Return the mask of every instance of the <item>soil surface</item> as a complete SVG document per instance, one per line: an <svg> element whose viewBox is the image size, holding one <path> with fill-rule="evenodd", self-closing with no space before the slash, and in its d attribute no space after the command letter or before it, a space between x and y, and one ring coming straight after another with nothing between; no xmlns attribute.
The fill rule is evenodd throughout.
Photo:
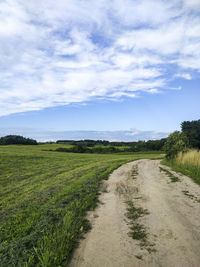
<svg viewBox="0 0 200 267"><path fill-rule="evenodd" d="M91 231L86 234L84 239L80 241L79 247L75 250L69 267L133 267L137 266L190 267L200 267L200 187L189 178L183 175L173 172L170 168L161 165L159 160L139 160L123 165L112 173L107 181L104 181L101 188L100 203L96 210L87 214L92 226ZM142 225L145 229L147 236L146 245L141 245L141 240L136 240L129 236L131 224L126 215L127 211L127 200L131 200L136 207L147 209L149 213L137 219L136 223ZM180 179L176 182L173 182L166 172L160 169L160 167L168 171ZM133 176L133 169L138 169L138 174Z"/></svg>

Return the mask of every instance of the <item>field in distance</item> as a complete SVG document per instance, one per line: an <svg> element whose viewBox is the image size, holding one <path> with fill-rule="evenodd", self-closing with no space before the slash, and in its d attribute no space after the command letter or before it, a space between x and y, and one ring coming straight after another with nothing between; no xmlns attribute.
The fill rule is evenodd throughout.
<svg viewBox="0 0 200 267"><path fill-rule="evenodd" d="M28 146L15 145L5 146L0 146L0 235L1 242L0 247L0 258L1 266L58 266L65 265L81 234L90 227L85 217L87 210L94 208L97 202L99 186L102 179L107 179L110 173L119 166L127 162L143 158L161 158L163 155L158 152L117 154L95 154L61 153L47 150L54 150L59 147L65 147L69 145L53 144L48 145Z"/></svg>

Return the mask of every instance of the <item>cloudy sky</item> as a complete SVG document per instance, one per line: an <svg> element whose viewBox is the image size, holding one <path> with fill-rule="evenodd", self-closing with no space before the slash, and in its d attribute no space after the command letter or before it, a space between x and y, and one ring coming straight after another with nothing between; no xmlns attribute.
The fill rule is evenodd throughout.
<svg viewBox="0 0 200 267"><path fill-rule="evenodd" d="M65 139L65 131L99 131L99 138L101 139L100 131L129 131L133 138L135 131L142 134L149 133L149 138L153 138L161 133L160 137L179 128L182 121L187 120L199 119L200 109L200 0L94 0L0 0L0 134L18 132L22 133L34 132L37 139L37 132L51 132L53 138L53 132L62 132Z"/></svg>

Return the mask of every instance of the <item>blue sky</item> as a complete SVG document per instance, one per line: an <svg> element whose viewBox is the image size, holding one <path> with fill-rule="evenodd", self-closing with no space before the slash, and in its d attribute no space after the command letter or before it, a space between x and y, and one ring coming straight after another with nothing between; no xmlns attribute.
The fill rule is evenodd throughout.
<svg viewBox="0 0 200 267"><path fill-rule="evenodd" d="M119 0L107 1L53 0L28 1L16 0L0 1L0 135L12 133L17 133L30 136L39 140L45 140L61 138L92 138L116 140L131 140L160 138L175 130L180 129L181 121L199 119L200 111L199 99L200 95L200 0L175 0L171 1L159 0L155 1L147 0ZM95 131L95 135L91 135L91 131Z"/></svg>

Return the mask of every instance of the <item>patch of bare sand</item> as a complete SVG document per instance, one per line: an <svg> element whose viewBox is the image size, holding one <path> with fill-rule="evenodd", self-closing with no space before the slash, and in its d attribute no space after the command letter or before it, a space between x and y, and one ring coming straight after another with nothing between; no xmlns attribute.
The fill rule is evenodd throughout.
<svg viewBox="0 0 200 267"><path fill-rule="evenodd" d="M97 209L89 214L89 218L92 224L92 230L86 234L85 239L81 241L80 245L75 251L71 260L70 267L127 267L147 266L180 267L200 267L200 203L196 200L200 199L200 187L193 182L190 178L175 173L179 178L181 182L172 183L165 173L159 171L160 160L140 160L123 165L111 174L109 180L104 182L100 199L103 204L99 205ZM127 206L125 202L127 199L132 200L136 206L148 209L150 214L140 218L139 221L147 230L149 242L155 245L156 252L149 253L145 248L140 247L139 241L135 240L128 236L129 228L125 214ZM138 165L138 175L136 179L132 178L131 173L134 165ZM187 196L186 191L195 197L193 198ZM169 170L169 168L161 166Z"/></svg>

